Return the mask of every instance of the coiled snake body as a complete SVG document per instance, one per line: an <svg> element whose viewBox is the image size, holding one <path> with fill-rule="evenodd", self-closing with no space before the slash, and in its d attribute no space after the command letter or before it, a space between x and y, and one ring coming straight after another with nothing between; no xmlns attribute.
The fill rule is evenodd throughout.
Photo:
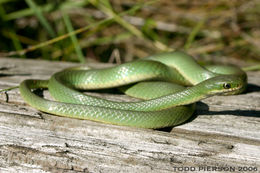
<svg viewBox="0 0 260 173"><path fill-rule="evenodd" d="M159 128L177 125L184 122L191 117L195 109L195 102L214 95L219 95L238 94L245 90L247 83L247 74L237 67L231 66L212 66L205 68L197 64L192 57L182 52L177 52L160 53L141 60L135 61L104 69L94 69L74 68L66 69L53 75L49 80L25 80L19 86L21 95L28 104L35 108L45 112L61 116L98 121L106 123L146 128ZM83 94L75 89L84 90L102 89L122 86L137 83L137 84L127 89L125 94L143 99L143 100L135 102L121 102L111 101ZM48 88L51 94L57 101L47 100L34 94L31 90L39 88ZM179 85L189 86L187 88Z"/></svg>

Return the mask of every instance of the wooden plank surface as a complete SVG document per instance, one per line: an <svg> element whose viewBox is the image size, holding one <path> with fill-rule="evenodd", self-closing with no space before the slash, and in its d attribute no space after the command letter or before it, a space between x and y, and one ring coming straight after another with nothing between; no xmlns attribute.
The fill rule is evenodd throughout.
<svg viewBox="0 0 260 173"><path fill-rule="evenodd" d="M0 94L0 172L192 172L196 171L211 172L221 172L228 169L233 172L247 172L260 172L260 166L260 72L249 72L249 85L247 93L236 96L214 96L198 103L196 115L189 122L171 129L155 130L132 128L105 124L84 120L73 119L55 116L40 112L26 105L20 96L17 89ZM0 58L0 89L18 85L22 80L30 78L41 79L47 79L55 72L67 67L73 66L76 64L55 62ZM108 94L101 96L112 99L130 100L128 97L117 97ZM103 67L108 65L93 63L92 67Z"/></svg>

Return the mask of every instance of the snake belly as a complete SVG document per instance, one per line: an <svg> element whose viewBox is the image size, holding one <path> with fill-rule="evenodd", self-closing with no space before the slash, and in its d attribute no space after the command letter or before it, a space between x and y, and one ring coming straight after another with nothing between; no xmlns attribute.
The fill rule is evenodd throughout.
<svg viewBox="0 0 260 173"><path fill-rule="evenodd" d="M190 118L195 109L195 102L213 95L224 94L236 94L245 90L247 78L245 73L237 67L226 67L220 66L209 67L209 70L197 64L193 58L185 53L176 51L158 54L139 60L104 69L94 69L74 68L66 69L56 73L48 80L25 80L20 85L20 91L21 95L28 104L41 111L61 116L97 121L111 124L147 128L161 128L171 126L175 126L184 122ZM111 88L123 86L138 83L124 91L130 96L144 99L144 100L133 102L122 102L112 101L87 95L77 90L91 90ZM56 101L47 100L32 93L32 89L47 88ZM179 85L190 86L186 88Z"/></svg>

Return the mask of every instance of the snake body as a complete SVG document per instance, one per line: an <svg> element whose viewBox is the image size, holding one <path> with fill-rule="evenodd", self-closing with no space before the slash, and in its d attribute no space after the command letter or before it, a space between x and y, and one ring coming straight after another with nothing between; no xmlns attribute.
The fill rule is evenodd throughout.
<svg viewBox="0 0 260 173"><path fill-rule="evenodd" d="M159 128L177 125L184 122L191 117L195 109L195 102L208 97L221 94L224 95L241 93L245 90L247 83L247 74L237 67L231 66L212 66L207 69L197 64L193 58L185 53L176 51L158 54L139 60L104 69L69 68L56 73L48 80L25 80L19 86L21 95L28 104L35 108L45 112L61 116L90 120L113 124L138 127L147 128ZM103 89L123 86L138 83L131 87L126 89L126 94L135 97L141 98L144 100L133 102L117 102L86 95L77 90L84 90ZM51 94L57 101L47 100L34 94L31 90L40 88L48 88ZM189 86L187 88L179 85Z"/></svg>

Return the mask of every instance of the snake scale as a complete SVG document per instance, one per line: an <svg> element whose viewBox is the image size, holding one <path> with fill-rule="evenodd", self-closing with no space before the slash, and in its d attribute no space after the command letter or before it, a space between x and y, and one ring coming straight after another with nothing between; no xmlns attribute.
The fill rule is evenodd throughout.
<svg viewBox="0 0 260 173"><path fill-rule="evenodd" d="M36 80L32 79L24 80L19 86L21 95L26 102L33 107L41 111L56 115L74 118L92 120L112 124L153 129L179 125L189 119L195 110L195 102L214 95L222 95L239 94L245 90L247 83L247 74L239 68L234 66L214 66L202 67L189 55L183 52L176 51L174 52L166 52L153 55L146 58L108 68L100 69L87 69L83 67L66 69L56 73L48 80ZM94 90L126 86L124 85L131 85L131 87L124 88L125 93L133 97L141 98L143 100L132 102L122 102L112 101L84 94L78 90ZM48 88L55 101L44 99L31 91L39 88Z"/></svg>

